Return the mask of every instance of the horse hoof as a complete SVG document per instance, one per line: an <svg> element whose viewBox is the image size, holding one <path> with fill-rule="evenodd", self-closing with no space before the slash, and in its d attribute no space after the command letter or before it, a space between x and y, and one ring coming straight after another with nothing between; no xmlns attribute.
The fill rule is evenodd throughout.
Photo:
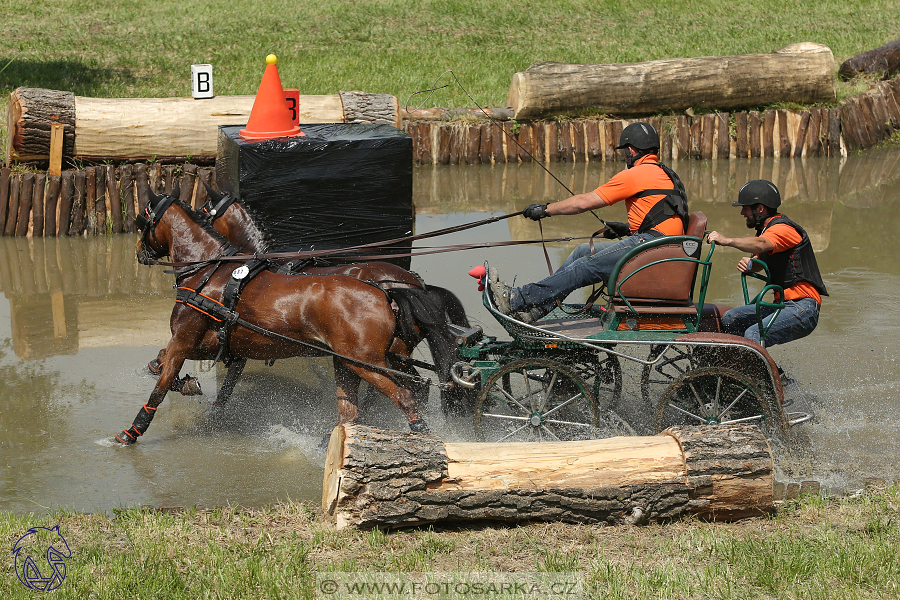
<svg viewBox="0 0 900 600"><path fill-rule="evenodd" d="M408 422L409 427L411 432L420 433L430 433L430 430L425 422L420 416Z"/></svg>
<svg viewBox="0 0 900 600"><path fill-rule="evenodd" d="M163 363L157 359L153 359L148 365L148 370L149 368L150 373L157 376L161 374Z"/></svg>
<svg viewBox="0 0 900 600"><path fill-rule="evenodd" d="M181 390L182 395L189 396L202 395L203 393L200 386L199 380L189 375L186 375L182 383Z"/></svg>
<svg viewBox="0 0 900 600"><path fill-rule="evenodd" d="M132 445L136 443L137 439L128 433L127 430L123 430L114 436L114 441L119 444L124 446L128 446Z"/></svg>

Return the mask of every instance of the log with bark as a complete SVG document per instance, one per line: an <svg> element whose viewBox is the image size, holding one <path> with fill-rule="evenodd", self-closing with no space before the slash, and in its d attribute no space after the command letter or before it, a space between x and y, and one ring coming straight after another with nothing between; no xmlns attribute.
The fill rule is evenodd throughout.
<svg viewBox="0 0 900 600"><path fill-rule="evenodd" d="M249 119L255 96L220 96L208 99L178 98L95 98L76 96L70 92L20 87L11 93L8 107L7 162L49 159L51 125L58 123L65 125L63 155L88 160L144 160L152 158L163 161L191 158L199 162L207 162L216 158L218 125L244 124ZM391 95L356 92L342 92L332 95L301 95L297 109L300 123L324 123L339 122L386 123L400 127L400 110L398 100Z"/></svg>
<svg viewBox="0 0 900 600"><path fill-rule="evenodd" d="M385 431L358 425L345 425L334 428L327 451L322 506L339 528L354 526L362 528L398 528L439 522L506 521L554 521L608 524L662 522L689 515L718 520L732 520L765 513L773 508L773 459L765 437L756 426L700 427L672 428L656 436L532 444L445 443L433 435Z"/></svg>
<svg viewBox="0 0 900 600"><path fill-rule="evenodd" d="M845 80L851 79L861 74L867 74L871 75L880 74L883 79L888 79L900 70L900 38L875 49L864 52L849 59L842 63L838 71L838 75Z"/></svg>
<svg viewBox="0 0 900 600"><path fill-rule="evenodd" d="M700 106L724 110L744 108L777 102L815 103L835 100L835 67L832 52L827 46L811 43L798 43L768 54L668 59L638 63L594 64L539 63L513 76L507 102L512 107L514 119L534 119L590 108L603 113L621 115L643 115Z"/></svg>

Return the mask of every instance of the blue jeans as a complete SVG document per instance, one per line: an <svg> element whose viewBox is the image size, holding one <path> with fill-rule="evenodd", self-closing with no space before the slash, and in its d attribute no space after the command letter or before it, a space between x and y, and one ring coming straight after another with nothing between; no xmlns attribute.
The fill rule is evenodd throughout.
<svg viewBox="0 0 900 600"><path fill-rule="evenodd" d="M614 267L621 258L634 247L644 242L662 236L657 231L629 236L619 240L595 242L595 252L591 255L589 243L581 244L574 250L554 274L538 282L511 289L510 298L510 305L513 312L536 306L551 308L556 299L563 300L576 289L601 282L607 282Z"/></svg>
<svg viewBox="0 0 900 600"><path fill-rule="evenodd" d="M820 310L820 304L811 298L804 298L794 301L785 301L786 306L774 320L765 337L765 346L768 347L789 342L809 335L815 328L818 322ZM746 305L729 310L722 315L722 322L726 333L740 335L758 343L760 339L759 325L755 305ZM764 326L768 325L772 320L774 309L762 308Z"/></svg>

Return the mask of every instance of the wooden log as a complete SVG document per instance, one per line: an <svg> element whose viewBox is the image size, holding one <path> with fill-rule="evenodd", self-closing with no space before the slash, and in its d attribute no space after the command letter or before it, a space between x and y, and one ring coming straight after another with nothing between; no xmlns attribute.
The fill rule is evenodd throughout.
<svg viewBox="0 0 900 600"><path fill-rule="evenodd" d="M546 140L545 123L541 122L532 123L532 153L535 160L542 163L545 161L546 145Z"/></svg>
<svg viewBox="0 0 900 600"><path fill-rule="evenodd" d="M802 157L806 148L805 142L810 122L811 114L809 110L807 110L802 112L796 135L793 152L793 157Z"/></svg>
<svg viewBox="0 0 900 600"><path fill-rule="evenodd" d="M116 183L115 168L108 170L107 190L109 218L113 233L123 233L123 222L122 199L121 195L123 190L121 181L123 172L126 165L121 165L118 176L119 180L118 186ZM173 165L167 165L167 168L171 167L174 171ZM171 192L171 186L167 191L167 193Z"/></svg>
<svg viewBox="0 0 900 600"><path fill-rule="evenodd" d="M559 124L556 122L548 122L545 126L547 133L547 162L560 162Z"/></svg>
<svg viewBox="0 0 900 600"><path fill-rule="evenodd" d="M778 140L778 157L789 158L792 153L792 148L788 131L788 120L786 111L778 109L776 112L778 123L778 131L779 135Z"/></svg>
<svg viewBox="0 0 900 600"><path fill-rule="evenodd" d="M119 224L123 232L134 233L135 229L135 203L133 165L123 164L120 169L119 193L122 205L119 215ZM189 204L189 200L192 195L196 169L196 165L190 165L193 169L194 173L189 173L185 169L180 196L181 200ZM117 226L114 220L114 228Z"/></svg>
<svg viewBox="0 0 900 600"><path fill-rule="evenodd" d="M331 118L342 118L343 122L352 123L384 124L393 126L399 129L402 123L402 117L398 98L388 94L380 94L355 91L340 91L339 96L341 101L342 115L335 115ZM304 114L301 118L302 123L312 123L317 122L306 119ZM307 95L306 100L300 102L302 106L310 102ZM319 121L323 122L342 122L340 121ZM314 118L318 115L312 114Z"/></svg>
<svg viewBox="0 0 900 600"><path fill-rule="evenodd" d="M584 121L576 121L572 123L573 153L575 162L585 162L587 158L586 153L586 149L587 145L586 140L586 132L584 124Z"/></svg>
<svg viewBox="0 0 900 600"><path fill-rule="evenodd" d="M505 134L505 157L507 163L518 163L517 134L514 133L514 127L512 123L504 122L503 127Z"/></svg>
<svg viewBox="0 0 900 600"><path fill-rule="evenodd" d="M70 235L79 235L83 234L85 221L84 217L86 206L85 196L86 192L86 173L83 171L76 171L74 180L75 186L75 194L73 199L72 214L72 224L70 230Z"/></svg>
<svg viewBox="0 0 900 600"><path fill-rule="evenodd" d="M587 139L587 160L592 161L603 160L603 142L600 136L600 123L593 119L585 123L585 136Z"/></svg>
<svg viewBox="0 0 900 600"><path fill-rule="evenodd" d="M10 170L8 167L0 168L0 233L4 232L7 219L7 215L9 203L10 185Z"/></svg>
<svg viewBox="0 0 900 600"><path fill-rule="evenodd" d="M3 234L6 236L13 236L15 233L15 228L17 223L21 180L21 175L12 175L10 182L9 199L7 217Z"/></svg>
<svg viewBox="0 0 900 600"><path fill-rule="evenodd" d="M749 115L745 112L737 112L735 115L735 150L737 158L748 158L750 154L749 121Z"/></svg>
<svg viewBox="0 0 900 600"><path fill-rule="evenodd" d="M768 110L762 115L763 121L762 136L762 156L767 158L775 156L775 140L774 135L777 118L777 114L775 110Z"/></svg>
<svg viewBox="0 0 900 600"><path fill-rule="evenodd" d="M717 143L716 152L716 158L721 159L725 159L730 157L730 153L731 139L729 130L730 128L730 113L716 113L716 125L717 129L716 136Z"/></svg>
<svg viewBox="0 0 900 600"><path fill-rule="evenodd" d="M834 108L828 110L828 156L841 156L842 152L841 113L840 109Z"/></svg>
<svg viewBox="0 0 900 600"><path fill-rule="evenodd" d="M613 160L617 161L625 161L625 150L615 150L615 147L618 146L621 139L622 132L625 126L622 120L615 120L611 122L611 127L609 131L611 146L613 153Z"/></svg>
<svg viewBox="0 0 900 600"><path fill-rule="evenodd" d="M464 129L466 135L465 158L465 163L471 165L480 163L481 127L478 125L470 125Z"/></svg>
<svg viewBox="0 0 900 600"><path fill-rule="evenodd" d="M65 125L64 155L90 160L145 160L153 158L166 161L182 159L189 156L208 162L216 157L218 126L247 123L255 96L222 96L200 100L189 98L87 98L64 92L33 88L19 88L11 94L8 110L8 161L46 160L49 156L50 124L59 122ZM370 122L387 123L399 128L401 123L398 100L389 95L342 91L340 94L316 96L300 95L298 110L300 123Z"/></svg>
<svg viewBox="0 0 900 600"><path fill-rule="evenodd" d="M492 155L494 163L506 163L506 157L504 148L505 138L505 129L501 126L497 126L492 128L491 142L492 146Z"/></svg>
<svg viewBox="0 0 900 600"><path fill-rule="evenodd" d="M691 117L690 134L690 157L693 159L698 159L703 158L701 154L702 122L702 117L698 116Z"/></svg>
<svg viewBox="0 0 900 600"><path fill-rule="evenodd" d="M64 124L63 153L69 156L74 155L75 139L75 95L70 92L20 87L13 91L9 98L7 119L8 129L6 162L30 160L37 156L43 159L50 159L51 128L52 124Z"/></svg>
<svg viewBox="0 0 900 600"><path fill-rule="evenodd" d="M339 529L351 526L362 528L395 528L456 521L559 521L575 523L631 524L666 521L689 515L718 520L733 520L773 510L773 461L765 436L754 426L672 428L657 436L615 438L577 442L488 444L446 443L432 435L391 432L357 425L335 427L327 450L323 491L323 507Z"/></svg>
<svg viewBox="0 0 900 600"><path fill-rule="evenodd" d="M751 111L748 115L748 129L750 158L760 158L763 154L762 144L763 136L763 124L761 116L758 111Z"/></svg>
<svg viewBox="0 0 900 600"><path fill-rule="evenodd" d="M70 232L72 207L73 207L75 194L75 174L71 171L64 171L61 177L62 184L60 195L58 223L58 237L68 236Z"/></svg>
<svg viewBox="0 0 900 600"><path fill-rule="evenodd" d="M450 127L450 146L449 165L456 165L460 163L460 157L461 151L464 152L464 148L462 148L462 129L458 126L454 125Z"/></svg>
<svg viewBox="0 0 900 600"><path fill-rule="evenodd" d="M560 161L567 162L574 162L574 150L572 124L570 121L563 121L559 123Z"/></svg>
<svg viewBox="0 0 900 600"><path fill-rule="evenodd" d="M704 159L712 159L714 152L714 139L716 127L716 116L710 113L702 116L700 120L700 128L701 132L699 145L700 149L700 157Z"/></svg>
<svg viewBox="0 0 900 600"><path fill-rule="evenodd" d="M493 142L492 137L492 131L493 127L491 123L483 123L480 128L480 132L479 159L482 164L492 164L492 146Z"/></svg>
<svg viewBox="0 0 900 600"><path fill-rule="evenodd" d="M162 167L163 177L163 190L165 194L171 194L174 188L176 177L175 173L177 168L177 165L165 165Z"/></svg>
<svg viewBox="0 0 900 600"><path fill-rule="evenodd" d="M107 228L110 223L109 215L113 200L118 196L118 190L116 182L116 168L112 165L106 165L105 170L105 193L98 197L95 207L95 218L99 233L107 233Z"/></svg>
<svg viewBox="0 0 900 600"><path fill-rule="evenodd" d="M148 168L149 170L149 174L150 188L154 194L159 194L161 190L161 181L162 177L161 173L162 169L160 163L151 163Z"/></svg>
<svg viewBox="0 0 900 600"><path fill-rule="evenodd" d="M107 192L107 169L102 166L96 168L96 191L93 203L93 208L91 212L88 216L88 220L92 235L96 235L99 233L105 233L105 230L101 229L101 223L97 220L103 206L105 207L105 200ZM105 208L102 211L105 215Z"/></svg>
<svg viewBox="0 0 900 600"><path fill-rule="evenodd" d="M689 156L691 139L690 132L690 123L689 123L686 115L679 115L676 120L677 132L677 154L676 158L680 160Z"/></svg>
<svg viewBox="0 0 900 600"><path fill-rule="evenodd" d="M890 119L891 128L895 129L900 128L900 105L898 105L896 96L893 89L889 83L885 82L880 82L878 88L884 101L884 104Z"/></svg>
<svg viewBox="0 0 900 600"><path fill-rule="evenodd" d="M900 38L877 48L862 53L844 61L838 69L838 76L845 80L851 79L861 74L879 74L885 79L889 78L900 70Z"/></svg>
<svg viewBox="0 0 900 600"><path fill-rule="evenodd" d="M812 107L809 111L809 120L807 130L807 134L804 142L806 150L806 156L820 156L822 153L822 147L820 134L822 111L820 107Z"/></svg>
<svg viewBox="0 0 900 600"><path fill-rule="evenodd" d="M89 235L96 235L97 231L96 224L94 217L97 197L97 168L92 166L85 168L85 196L84 219L84 231Z"/></svg>
<svg viewBox="0 0 900 600"><path fill-rule="evenodd" d="M539 63L513 75L507 101L515 119L534 119L589 108L608 114L654 114L670 110L679 111L697 105L728 109L768 104L776 101L810 103L834 100L835 73L831 49L819 44L801 43L767 54L666 59L639 63L593 64Z"/></svg>
<svg viewBox="0 0 900 600"><path fill-rule="evenodd" d="M43 237L44 233L44 215L47 174L43 173L38 173L35 179L34 192L32 202L33 220L32 233L32 237L37 238Z"/></svg>
<svg viewBox="0 0 900 600"><path fill-rule="evenodd" d="M34 173L24 173L22 177L20 191L19 204L14 235L18 237L23 237L27 235L31 212L34 184Z"/></svg>
<svg viewBox="0 0 900 600"><path fill-rule="evenodd" d="M47 194L45 201L45 206L44 237L53 237L57 236L58 223L57 216L57 209L61 186L61 177L54 175L48 175L49 182ZM58 289L52 291L61 291L61 287Z"/></svg>

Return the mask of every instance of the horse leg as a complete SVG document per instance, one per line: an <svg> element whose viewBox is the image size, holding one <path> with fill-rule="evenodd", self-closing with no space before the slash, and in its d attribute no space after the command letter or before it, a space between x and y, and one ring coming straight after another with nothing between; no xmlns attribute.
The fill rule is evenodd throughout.
<svg viewBox="0 0 900 600"><path fill-rule="evenodd" d="M411 431L422 433L429 433L431 432L418 410L414 394L407 388L401 386L385 375L354 365L343 365L348 369L352 371L378 389L394 402L406 417ZM337 358L334 363L337 364Z"/></svg>
<svg viewBox="0 0 900 600"><path fill-rule="evenodd" d="M176 379L186 357L186 352L171 351L174 342L170 342L167 352L167 361L163 363L163 368L148 401L141 409L130 427L125 429L116 435L114 439L124 445L132 445L145 433L154 417L157 409L164 399L172 383Z"/></svg>
<svg viewBox="0 0 900 600"><path fill-rule="evenodd" d="M360 378L356 373L346 367L336 356L333 361L334 365L335 380L337 391L338 413L338 425L355 422L358 416L358 408L357 403Z"/></svg>
<svg viewBox="0 0 900 600"><path fill-rule="evenodd" d="M215 400L214 405L219 407L224 406L226 402L230 399L237 382L241 375L247 363L247 358L236 358L231 363L228 368L225 378Z"/></svg>
<svg viewBox="0 0 900 600"><path fill-rule="evenodd" d="M165 359L166 351L165 347L159 351L159 352L157 357L148 363L148 368L151 374L158 376L161 372L163 363Z"/></svg>

